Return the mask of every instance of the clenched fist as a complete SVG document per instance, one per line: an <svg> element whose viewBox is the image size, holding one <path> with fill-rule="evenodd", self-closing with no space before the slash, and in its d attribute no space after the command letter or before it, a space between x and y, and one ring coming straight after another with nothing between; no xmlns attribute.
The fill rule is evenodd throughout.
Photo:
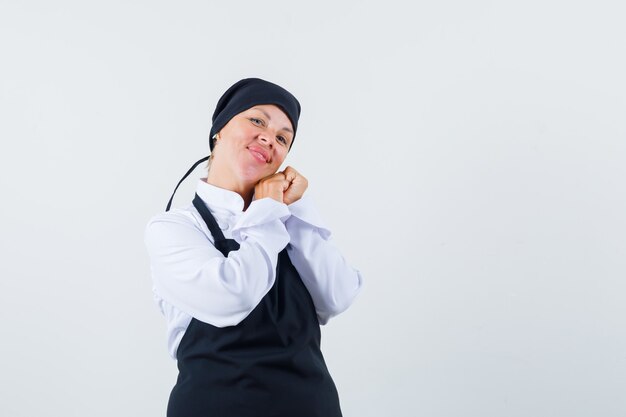
<svg viewBox="0 0 626 417"><path fill-rule="evenodd" d="M293 168L288 165L284 170L263 178L255 185L255 199L260 199L265 197L269 197L283 203L288 205L300 199L308 186L308 180Z"/></svg>
<svg viewBox="0 0 626 417"><path fill-rule="evenodd" d="M283 193L289 186L289 181L287 181L284 172L278 172L263 178L255 185L255 199L261 199L265 197L269 197L283 203Z"/></svg>
<svg viewBox="0 0 626 417"><path fill-rule="evenodd" d="M308 180L293 168L291 166L287 166L282 172L289 184L283 194L283 202L288 205L300 199L308 186Z"/></svg>

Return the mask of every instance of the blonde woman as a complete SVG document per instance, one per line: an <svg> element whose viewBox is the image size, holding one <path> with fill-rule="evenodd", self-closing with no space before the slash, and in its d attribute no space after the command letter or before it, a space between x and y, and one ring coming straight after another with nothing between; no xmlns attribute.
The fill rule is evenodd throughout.
<svg viewBox="0 0 626 417"><path fill-rule="evenodd" d="M145 242L150 256L154 297L168 324L168 344L170 356L178 361L179 376L170 394L167 417L251 416L300 417L314 416L337 417L342 415L337 391L320 349L320 326L349 307L362 287L361 273L350 266L330 240L330 232L323 224L312 202L305 194L309 181L292 166L278 172L294 142L301 108L297 99L281 86L258 78L248 78L239 81L229 88L219 100L213 115L207 176L199 179L192 205L170 210L173 194L164 212L153 217L146 227ZM175 188L190 174L203 158L188 171Z"/></svg>

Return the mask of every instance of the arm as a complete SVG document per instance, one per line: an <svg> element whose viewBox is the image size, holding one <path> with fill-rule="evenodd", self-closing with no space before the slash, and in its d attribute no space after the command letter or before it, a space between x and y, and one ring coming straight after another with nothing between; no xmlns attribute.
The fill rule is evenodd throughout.
<svg viewBox="0 0 626 417"><path fill-rule="evenodd" d="M199 320L220 327L235 325L242 321L256 306L274 284L278 254L287 244L290 238L283 223L290 213L286 205L269 197L253 201L234 227L233 236L240 244L240 250L231 251L226 258L214 246L211 240L185 214L169 212L154 216L146 226L144 239L150 258L155 288L161 297L176 307Z"/></svg>
<svg viewBox="0 0 626 417"><path fill-rule="evenodd" d="M287 251L294 266L298 271L314 302L320 324L325 325L330 318L339 314L348 308L362 288L363 280L361 273L348 264L330 238L331 232L324 226L316 209L308 196L304 195L300 199L288 205L291 215L285 223L290 239L290 243L287 247Z"/></svg>

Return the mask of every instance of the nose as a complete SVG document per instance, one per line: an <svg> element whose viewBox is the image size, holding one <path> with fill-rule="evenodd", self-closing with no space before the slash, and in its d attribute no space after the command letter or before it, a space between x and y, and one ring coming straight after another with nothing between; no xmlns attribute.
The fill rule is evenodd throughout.
<svg viewBox="0 0 626 417"><path fill-rule="evenodd" d="M271 139L272 136L271 136L270 132L264 131L259 134L259 136L261 141L265 144L269 146L270 148L273 147L273 142Z"/></svg>

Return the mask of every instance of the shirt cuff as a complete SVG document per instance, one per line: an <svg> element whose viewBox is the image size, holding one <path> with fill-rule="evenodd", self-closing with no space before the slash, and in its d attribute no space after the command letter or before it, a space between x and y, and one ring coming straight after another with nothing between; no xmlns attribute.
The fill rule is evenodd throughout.
<svg viewBox="0 0 626 417"><path fill-rule="evenodd" d="M287 206L291 216L286 224L286 225L289 230L289 223L295 218L304 223L318 230L319 233L324 240L328 240L331 235L331 231L322 220L311 198L305 194L298 200L292 203Z"/></svg>
<svg viewBox="0 0 626 417"><path fill-rule="evenodd" d="M269 197L266 197L258 200L253 200L243 215L239 219L234 226L232 230L233 236L238 240L242 240L242 231L249 229L262 224L266 224L279 221L278 224L283 223L291 216L287 205Z"/></svg>

